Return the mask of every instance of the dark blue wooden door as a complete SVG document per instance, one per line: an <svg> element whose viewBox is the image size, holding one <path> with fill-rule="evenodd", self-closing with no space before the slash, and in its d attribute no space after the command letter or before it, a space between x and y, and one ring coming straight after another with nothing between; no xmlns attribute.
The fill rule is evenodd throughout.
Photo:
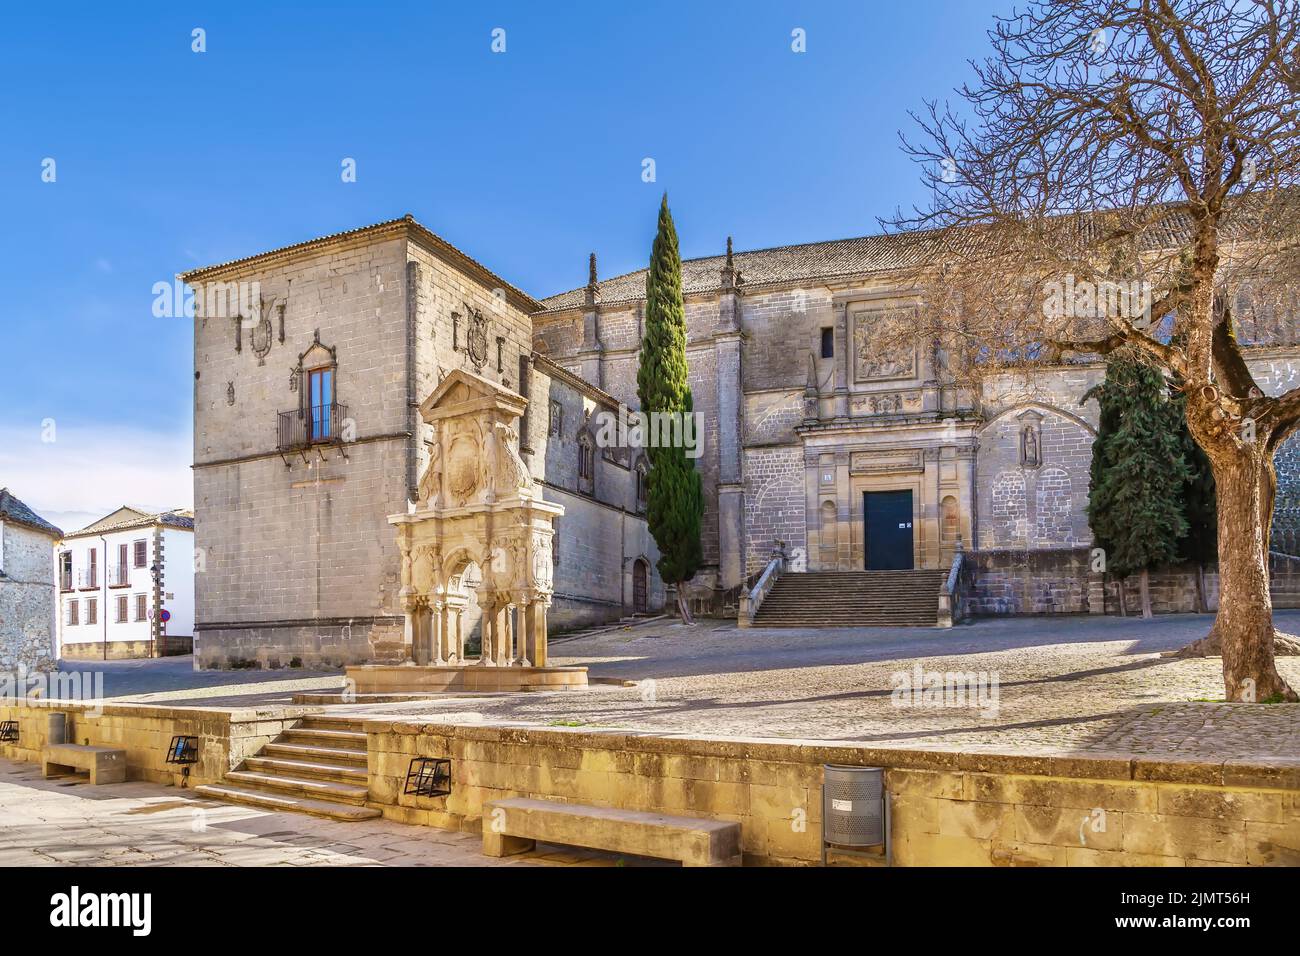
<svg viewBox="0 0 1300 956"><path fill-rule="evenodd" d="M866 550L866 570L909 570L913 568L913 513L912 492L908 490L894 491L864 492L864 517Z"/></svg>

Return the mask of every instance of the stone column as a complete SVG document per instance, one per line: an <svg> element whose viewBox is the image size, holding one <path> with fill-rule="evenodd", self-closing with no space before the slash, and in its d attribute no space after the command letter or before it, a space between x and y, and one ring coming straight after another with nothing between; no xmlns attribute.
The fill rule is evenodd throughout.
<svg viewBox="0 0 1300 956"><path fill-rule="evenodd" d="M512 605L506 600L498 602L495 614L495 622L496 642L495 646L496 662L498 666L508 666L511 662L511 616L510 612Z"/></svg>
<svg viewBox="0 0 1300 956"><path fill-rule="evenodd" d="M820 524L820 457L816 451L805 451L805 489L806 493L805 512L805 529L807 570L812 571L833 569L829 562L829 556L821 549Z"/></svg>
<svg viewBox="0 0 1300 956"><path fill-rule="evenodd" d="M850 473L851 467L851 456L849 452L836 452L834 457L837 507L837 528L836 567L840 570L854 570L852 550L852 531L851 524L855 516L855 504L852 499L851 491L852 485Z"/></svg>
<svg viewBox="0 0 1300 956"><path fill-rule="evenodd" d="M454 658L453 663L459 666L465 666L463 622L464 605L458 605L449 609L450 636L454 650Z"/></svg>
<svg viewBox="0 0 1300 956"><path fill-rule="evenodd" d="M716 364L716 397L719 419L718 440L719 444L718 503L719 568L721 588L731 588L743 583L745 568L744 545L744 491L742 471L742 394L741 387L742 335L739 330L738 297L732 292L723 295L722 321L714 337Z"/></svg>
<svg viewBox="0 0 1300 956"><path fill-rule="evenodd" d="M834 333L835 366L833 408L835 418L847 418L849 414L849 365L850 331L848 327L848 310L847 303L834 303L835 316Z"/></svg>
<svg viewBox="0 0 1300 956"><path fill-rule="evenodd" d="M404 647L406 659L418 663L416 658L415 645L418 631L417 608L409 605L404 609Z"/></svg>
<svg viewBox="0 0 1300 956"><path fill-rule="evenodd" d="M495 649L499 629L498 606L494 596L485 593L480 589L479 603L482 610L480 619L481 633L481 650L480 657L477 663L482 666L496 666Z"/></svg>
<svg viewBox="0 0 1300 956"><path fill-rule="evenodd" d="M413 622L412 637L410 648L409 660L417 665L424 665L428 663L428 649L427 645L428 629L426 615L426 608L421 604L414 607L411 616Z"/></svg>
<svg viewBox="0 0 1300 956"><path fill-rule="evenodd" d="M428 609L427 616L429 635L431 645L432 655L430 663L435 666L444 666L446 662L444 643L445 643L445 633L442 606L442 602L434 602Z"/></svg>
<svg viewBox="0 0 1300 956"><path fill-rule="evenodd" d="M537 667L544 667L548 665L547 628L547 613L548 603L544 598L537 602L534 620L535 620L533 655L533 665Z"/></svg>
<svg viewBox="0 0 1300 956"><path fill-rule="evenodd" d="M522 626L521 645L519 653L519 663L523 666L530 666L535 658L537 617L539 600L533 597L526 600L524 607Z"/></svg>

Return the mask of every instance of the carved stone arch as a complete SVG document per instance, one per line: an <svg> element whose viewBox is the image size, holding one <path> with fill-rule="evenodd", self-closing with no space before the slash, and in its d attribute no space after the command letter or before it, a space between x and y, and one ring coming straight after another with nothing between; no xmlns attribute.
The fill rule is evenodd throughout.
<svg viewBox="0 0 1300 956"><path fill-rule="evenodd" d="M333 381L334 398L337 402L337 392L339 383L337 369L338 363L336 347L321 343L320 330L316 328L313 335L313 340L306 350L299 354L297 363L291 372L290 390L299 393L299 409L305 411L310 403L309 389L304 380L306 373L328 368L334 372Z"/></svg>
<svg viewBox="0 0 1300 956"><path fill-rule="evenodd" d="M450 583L453 578L461 574L468 565L473 564L481 566L483 562L483 557L482 553L467 546L463 545L443 554L441 562L440 571L444 587L450 587Z"/></svg>
<svg viewBox="0 0 1300 956"><path fill-rule="evenodd" d="M983 423L977 431L977 435L981 435L1003 419L1009 416L1018 416L1028 411L1033 412L1041 416L1054 415L1064 418L1086 430L1092 436L1096 436L1096 429L1085 419L1059 406L1040 402L1022 402L1004 409Z"/></svg>

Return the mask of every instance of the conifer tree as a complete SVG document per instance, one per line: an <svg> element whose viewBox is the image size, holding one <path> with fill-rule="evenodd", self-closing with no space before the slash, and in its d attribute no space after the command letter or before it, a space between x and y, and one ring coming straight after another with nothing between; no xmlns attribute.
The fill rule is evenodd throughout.
<svg viewBox="0 0 1300 956"><path fill-rule="evenodd" d="M1089 391L1084 399L1096 398L1102 411L1101 426L1094 444L1088 515L1098 546L1104 548L1107 568L1122 580L1135 573L1139 574L1143 618L1151 617L1149 570L1176 561L1188 529L1183 500L1184 488L1191 478L1175 416L1180 411L1169 395L1166 379L1161 372L1131 352L1111 353L1104 382Z"/></svg>
<svg viewBox="0 0 1300 956"><path fill-rule="evenodd" d="M665 193L661 205L647 276L644 336L641 346L637 382L638 396L643 414L664 413L681 416L683 423L693 419L693 401L687 377L686 330L678 240ZM702 564L700 529L704 503L700 475L682 445L662 446L651 441L646 451L650 466L647 478L647 522L661 555L657 564L662 581L676 586L679 615L685 623L694 623L683 588Z"/></svg>

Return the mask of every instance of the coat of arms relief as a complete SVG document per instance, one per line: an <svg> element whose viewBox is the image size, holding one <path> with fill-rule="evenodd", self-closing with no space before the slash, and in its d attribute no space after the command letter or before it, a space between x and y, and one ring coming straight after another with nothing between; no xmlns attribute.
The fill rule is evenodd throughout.
<svg viewBox="0 0 1300 956"><path fill-rule="evenodd" d="M488 348L487 321L481 311L466 305L468 324L466 334L467 352L476 369L482 369L487 362Z"/></svg>

